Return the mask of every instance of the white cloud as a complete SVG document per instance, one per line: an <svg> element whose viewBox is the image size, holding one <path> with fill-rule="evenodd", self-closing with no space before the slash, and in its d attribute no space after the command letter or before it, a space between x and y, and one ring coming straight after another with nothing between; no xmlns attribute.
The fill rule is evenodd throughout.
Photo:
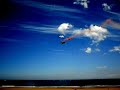
<svg viewBox="0 0 120 90"><path fill-rule="evenodd" d="M51 25L39 26L24 24L20 24L21 27L25 28L25 30L35 31L38 32L45 33L58 34L58 32L56 30L56 26L52 25L54 26Z"/></svg>
<svg viewBox="0 0 120 90"><path fill-rule="evenodd" d="M64 35L60 35L59 38L64 38Z"/></svg>
<svg viewBox="0 0 120 90"><path fill-rule="evenodd" d="M88 8L88 5L89 1L87 0L75 0L77 1L73 2L73 4L77 4L81 5L85 8Z"/></svg>
<svg viewBox="0 0 120 90"><path fill-rule="evenodd" d="M101 50L98 48L95 49L96 52L100 52Z"/></svg>
<svg viewBox="0 0 120 90"><path fill-rule="evenodd" d="M62 34L65 35L65 31L73 27L71 24L67 23L62 23L58 28L57 30Z"/></svg>
<svg viewBox="0 0 120 90"><path fill-rule="evenodd" d="M87 53L91 53L92 51L93 50L89 47L87 48L86 48L85 52Z"/></svg>
<svg viewBox="0 0 120 90"><path fill-rule="evenodd" d="M81 2L81 5L85 7L83 8L88 8L88 3L86 2Z"/></svg>
<svg viewBox="0 0 120 90"><path fill-rule="evenodd" d="M107 3L103 3L102 6L103 6L103 10L106 11L110 11L111 9L111 5L110 7Z"/></svg>
<svg viewBox="0 0 120 90"><path fill-rule="evenodd" d="M80 0L77 0L72 3L74 4L80 4Z"/></svg>
<svg viewBox="0 0 120 90"><path fill-rule="evenodd" d="M105 40L105 39L107 36L109 32L108 31L108 30L99 26L95 26L97 25L93 26L95 25L91 25L89 29L85 29L83 32L83 35L90 38L91 40L92 38L92 42L95 43L99 43L101 41Z"/></svg>
<svg viewBox="0 0 120 90"><path fill-rule="evenodd" d="M75 35L80 35L78 36L82 35L82 30L77 29L79 30L74 30L73 33Z"/></svg>
<svg viewBox="0 0 120 90"><path fill-rule="evenodd" d="M107 66L98 66L100 67L95 67L98 69L107 69Z"/></svg>
<svg viewBox="0 0 120 90"><path fill-rule="evenodd" d="M113 48L108 51L110 52L119 52L120 54L120 46L114 46Z"/></svg>
<svg viewBox="0 0 120 90"><path fill-rule="evenodd" d="M88 29L78 30L73 31L76 32L74 34L81 36L88 37L93 40L92 41L93 44L96 43L98 44L99 42L105 40L108 34L109 34L108 30L99 26L93 25L90 25L90 26Z"/></svg>
<svg viewBox="0 0 120 90"><path fill-rule="evenodd" d="M87 53L98 52L102 51L100 49L96 48L97 49L93 49L89 47L85 49L86 54ZM84 49L79 49L83 51L84 51Z"/></svg>

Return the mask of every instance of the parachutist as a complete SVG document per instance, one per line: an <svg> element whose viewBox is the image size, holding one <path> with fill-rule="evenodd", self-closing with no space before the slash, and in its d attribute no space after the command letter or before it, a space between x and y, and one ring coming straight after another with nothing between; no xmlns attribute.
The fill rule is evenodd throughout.
<svg viewBox="0 0 120 90"><path fill-rule="evenodd" d="M61 42L61 44L65 44L65 42Z"/></svg>
<svg viewBox="0 0 120 90"><path fill-rule="evenodd" d="M70 37L64 39L61 43L61 44L65 44L66 42L67 41L72 40L74 36L70 36Z"/></svg>

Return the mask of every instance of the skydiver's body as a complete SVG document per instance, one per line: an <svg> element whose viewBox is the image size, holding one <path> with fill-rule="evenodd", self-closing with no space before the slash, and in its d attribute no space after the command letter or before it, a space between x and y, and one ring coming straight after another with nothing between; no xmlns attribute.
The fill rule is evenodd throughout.
<svg viewBox="0 0 120 90"><path fill-rule="evenodd" d="M66 42L66 41L74 39L71 37L69 37L65 39L60 43L63 44Z"/></svg>

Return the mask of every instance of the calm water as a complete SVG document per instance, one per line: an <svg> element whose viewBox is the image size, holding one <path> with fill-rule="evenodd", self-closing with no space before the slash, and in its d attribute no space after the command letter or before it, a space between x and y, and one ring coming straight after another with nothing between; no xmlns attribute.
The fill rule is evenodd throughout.
<svg viewBox="0 0 120 90"><path fill-rule="evenodd" d="M120 79L97 79L89 80L91 79L87 80L2 80L0 81L0 85L3 86L7 85L10 86L8 85L19 86L88 86L103 85L120 85Z"/></svg>

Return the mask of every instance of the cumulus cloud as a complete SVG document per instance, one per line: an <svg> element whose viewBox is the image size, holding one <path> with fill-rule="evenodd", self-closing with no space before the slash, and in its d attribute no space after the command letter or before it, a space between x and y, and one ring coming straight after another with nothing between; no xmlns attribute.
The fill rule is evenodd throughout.
<svg viewBox="0 0 120 90"><path fill-rule="evenodd" d="M103 6L103 10L106 11L110 11L111 10L111 6L106 3L103 3L102 6Z"/></svg>
<svg viewBox="0 0 120 90"><path fill-rule="evenodd" d="M99 26L95 26L97 25L93 26L95 25L91 25L89 29L85 29L83 32L84 36L89 37L91 40L92 38L92 40L93 43L97 43L101 41L105 40L109 32L108 31L108 30Z"/></svg>
<svg viewBox="0 0 120 90"><path fill-rule="evenodd" d="M62 23L58 28L57 30L62 34L65 35L65 31L73 27L74 26L68 23Z"/></svg>
<svg viewBox="0 0 120 90"><path fill-rule="evenodd" d="M120 46L114 46L113 48L108 51L110 52L116 52L120 53Z"/></svg>
<svg viewBox="0 0 120 90"><path fill-rule="evenodd" d="M93 50L89 47L87 48L86 48L85 52L87 53L91 53L92 51Z"/></svg>
<svg viewBox="0 0 120 90"><path fill-rule="evenodd" d="M72 3L74 4L80 4L81 2L80 1L82 0L77 0Z"/></svg>
<svg viewBox="0 0 120 90"><path fill-rule="evenodd" d="M86 1L82 2L81 3L81 4L84 8L88 8L88 2Z"/></svg>
<svg viewBox="0 0 120 90"><path fill-rule="evenodd" d="M98 52L102 51L98 48L92 49L91 47L87 47L89 48L83 49L80 50L84 51L89 54L90 53L95 52L93 53Z"/></svg>
<svg viewBox="0 0 120 90"><path fill-rule="evenodd" d="M87 0L75 0L77 1L73 2L73 4L77 4L81 5L85 8L88 8L88 5L89 1Z"/></svg>
<svg viewBox="0 0 120 90"><path fill-rule="evenodd" d="M64 38L64 35L60 35L59 38Z"/></svg>
<svg viewBox="0 0 120 90"><path fill-rule="evenodd" d="M93 25L89 25L91 26L87 29L80 30L76 30L75 29L74 34L81 36L88 37L91 39L92 39L92 43L94 44L95 43L100 43L98 42L102 41L106 39L108 34L109 34L108 30L99 26Z"/></svg>

